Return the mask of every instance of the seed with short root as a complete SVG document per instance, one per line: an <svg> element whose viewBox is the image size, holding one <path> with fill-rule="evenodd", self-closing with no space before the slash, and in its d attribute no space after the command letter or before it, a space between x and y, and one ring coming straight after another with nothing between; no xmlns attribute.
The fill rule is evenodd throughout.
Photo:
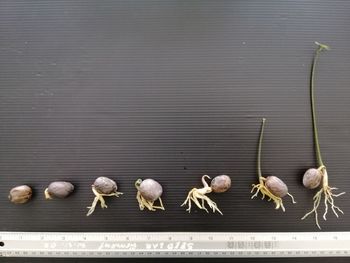
<svg viewBox="0 0 350 263"><path fill-rule="evenodd" d="M218 193L222 193L227 191L231 186L231 180L229 176L225 175L222 175L214 177L212 181L211 182L211 187L213 191L213 192Z"/></svg>
<svg viewBox="0 0 350 263"><path fill-rule="evenodd" d="M21 185L11 189L8 197L11 202L17 204L22 204L26 203L31 199L32 195L32 190L29 186L25 185Z"/></svg>
<svg viewBox="0 0 350 263"><path fill-rule="evenodd" d="M94 182L93 186L97 192L98 192L102 194L109 194L113 193L117 191L117 186L116 182L109 178L105 177L98 177Z"/></svg>
<svg viewBox="0 0 350 263"><path fill-rule="evenodd" d="M139 184L138 190L142 196L143 197L148 201L152 201L152 202L158 199L162 194L163 190L161 185L156 181L152 179L144 179L140 185Z"/></svg>
<svg viewBox="0 0 350 263"><path fill-rule="evenodd" d="M268 176L266 179L265 184L266 188L274 195L281 198L287 195L288 193L288 188L287 186L282 180L275 176Z"/></svg>
<svg viewBox="0 0 350 263"><path fill-rule="evenodd" d="M120 197L118 196L123 194L121 192L117 192L117 186L116 182L106 177L98 177L94 182L92 186L92 192L94 193L95 197L91 205L91 206L88 207L89 211L88 210L87 216L91 215L93 213L98 202L100 202L101 208L107 208L107 206L104 199L104 196L113 196Z"/></svg>
<svg viewBox="0 0 350 263"><path fill-rule="evenodd" d="M320 170L313 168L311 168L307 170L303 176L303 184L306 188L311 189L317 188L320 184L322 179L322 173Z"/></svg>
<svg viewBox="0 0 350 263"><path fill-rule="evenodd" d="M59 181L55 181L57 182L52 182L45 191L46 200L47 199L51 199L52 197L61 198L65 198L69 196L74 190L74 185L69 182Z"/></svg>

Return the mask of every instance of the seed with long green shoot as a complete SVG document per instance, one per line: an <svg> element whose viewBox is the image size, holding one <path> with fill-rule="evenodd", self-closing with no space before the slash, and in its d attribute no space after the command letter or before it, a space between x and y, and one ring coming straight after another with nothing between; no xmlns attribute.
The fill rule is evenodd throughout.
<svg viewBox="0 0 350 263"><path fill-rule="evenodd" d="M260 134L258 147L257 164L257 171L259 182L258 184L253 184L252 187L251 193L255 192L251 198L257 197L258 193L261 192L263 200L266 196L269 198L268 201L273 200L276 206L275 208L277 209L281 208L285 212L285 208L283 204L282 198L287 195L291 197L293 203L296 203L293 196L288 192L288 188L286 184L282 180L275 176L270 176L266 177L266 178L262 176L261 165L261 155L263 138L266 119L264 117L262 120L261 130Z"/></svg>
<svg viewBox="0 0 350 263"><path fill-rule="evenodd" d="M205 206L205 201L207 203L214 213L217 211L222 215L223 215L219 208L218 208L216 203L211 200L211 199L205 195L212 192L217 193L222 193L227 191L231 186L231 181L230 177L226 175L222 175L214 177L209 186L205 179L212 179L207 175L203 175L202 178L203 188L198 189L194 188L190 190L185 201L181 206L188 204L188 208L186 209L190 214L191 208L191 200L195 203L197 207L209 213L209 212ZM201 203L198 201L201 200Z"/></svg>
<svg viewBox="0 0 350 263"><path fill-rule="evenodd" d="M158 209L165 210L161 197L161 196L163 192L162 186L156 181L152 179L148 179L142 180L143 179L139 179L135 182L135 186L137 190L137 193L136 198L139 204L139 206L140 210L144 210L144 208L146 208L151 211L156 211L156 209ZM154 202L156 201L159 200L159 206L155 205Z"/></svg>
<svg viewBox="0 0 350 263"><path fill-rule="evenodd" d="M311 107L312 119L314 142L317 162L318 168L311 168L306 171L303 177L303 184L306 188L311 189L318 188L321 184L321 187L318 192L314 195L313 200L314 200L313 209L302 217L302 220L314 213L315 217L316 224L320 230L321 228L318 219L318 212L317 210L320 204L322 199L322 195L324 195L324 199L325 211L323 215L323 219L326 220L326 216L328 212L328 206L330 206L332 210L336 217L339 217L338 213L344 213L339 207L335 205L334 198L345 194L345 192L343 192L336 194L332 191L338 189L334 187L330 187L328 183L329 177L327 172L326 167L322 159L319 142L316 116L314 91L315 73L316 66L318 59L320 53L325 50L329 50L329 46L316 42L315 43L317 46L314 56L312 64L310 79L310 95Z"/></svg>
<svg viewBox="0 0 350 263"><path fill-rule="evenodd" d="M48 199L57 198L62 199L68 197L74 190L74 185L69 182L61 181L57 181L49 184L49 185L45 190L45 198Z"/></svg>
<svg viewBox="0 0 350 263"><path fill-rule="evenodd" d="M107 206L104 199L104 196L114 196L118 197L124 193L118 192L117 191L117 186L116 182L109 178L105 177L98 177L92 186L92 190L95 196L95 197L91 206L86 208L90 209L89 210L87 214L87 216L91 215L94 211L98 201L100 201L101 207L102 209L107 208Z"/></svg>

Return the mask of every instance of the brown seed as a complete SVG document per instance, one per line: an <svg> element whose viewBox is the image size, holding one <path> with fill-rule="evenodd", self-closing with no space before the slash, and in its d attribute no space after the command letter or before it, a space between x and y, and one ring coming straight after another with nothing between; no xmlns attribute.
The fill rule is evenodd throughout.
<svg viewBox="0 0 350 263"><path fill-rule="evenodd" d="M213 192L218 193L222 193L227 191L231 186L231 180L229 176L225 175L222 175L214 177L212 181L211 182L211 187L213 191Z"/></svg>
<svg viewBox="0 0 350 263"><path fill-rule="evenodd" d="M58 182L53 182L48 186L47 191L48 195L51 197L61 198L65 198L69 196L74 190L74 186L71 183L62 181L56 181Z"/></svg>
<svg viewBox="0 0 350 263"><path fill-rule="evenodd" d="M29 186L25 185L21 185L11 189L8 197L11 202L17 204L23 204L27 202L31 199L32 195L32 190Z"/></svg>
<svg viewBox="0 0 350 263"><path fill-rule="evenodd" d="M320 170L313 168L309 168L305 173L303 177L303 184L306 188L311 189L317 188L320 185L322 177L322 173Z"/></svg>
<svg viewBox="0 0 350 263"><path fill-rule="evenodd" d="M156 181L152 179L146 179L144 180L143 180L138 189L138 190L143 197L147 200L152 202L158 199L162 194L163 190L161 185Z"/></svg>
<svg viewBox="0 0 350 263"><path fill-rule="evenodd" d="M113 193L117 191L117 186L116 182L111 179L107 177L98 177L95 181L93 185L97 192L101 193L102 194L109 194Z"/></svg>
<svg viewBox="0 0 350 263"><path fill-rule="evenodd" d="M274 195L281 198L288 194L288 188L287 186L282 180L275 176L268 176L266 179L265 184L266 188Z"/></svg>

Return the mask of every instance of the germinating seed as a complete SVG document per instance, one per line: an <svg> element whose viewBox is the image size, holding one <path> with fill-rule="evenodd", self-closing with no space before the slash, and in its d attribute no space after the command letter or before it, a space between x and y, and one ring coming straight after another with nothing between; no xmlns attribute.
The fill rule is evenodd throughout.
<svg viewBox="0 0 350 263"><path fill-rule="evenodd" d="M104 196L113 196L120 197L118 196L124 193L118 192L117 191L117 183L111 179L106 177L98 177L94 182L92 186L92 190L95 196L94 200L91 206L86 208L90 209L89 210L87 214L87 216L91 215L94 211L99 200L102 208L107 208L107 206L104 199Z"/></svg>
<svg viewBox="0 0 350 263"><path fill-rule="evenodd" d="M21 185L11 189L8 197L11 202L17 204L22 204L26 203L31 199L32 195L32 189L27 185Z"/></svg>
<svg viewBox="0 0 350 263"><path fill-rule="evenodd" d="M269 176L265 178L262 174L261 165L261 155L264 130L266 119L263 117L262 121L260 134L259 139L257 159L257 172L259 183L252 185L251 193L255 192L251 198L256 198L259 192L262 194L262 200L266 196L269 198L268 201L273 200L276 206L274 207L277 209L281 208L284 212L285 210L282 198L286 195L291 197L293 203L295 203L294 198L289 192L288 194L288 188L286 184L282 180L275 176Z"/></svg>
<svg viewBox="0 0 350 263"><path fill-rule="evenodd" d="M145 206L148 210L152 211L154 211L157 209L165 210L161 197L163 190L162 186L156 181L152 179L148 179L142 180L143 179L139 179L135 182L135 186L137 190L137 193L136 198L139 204L139 206L140 210L144 210ZM155 200L156 201L159 200L159 205L154 205Z"/></svg>
<svg viewBox="0 0 350 263"><path fill-rule="evenodd" d="M45 191L45 195L46 199L58 198L62 199L68 197L74 190L74 185L69 182L61 181L57 181L49 184Z"/></svg>
<svg viewBox="0 0 350 263"><path fill-rule="evenodd" d="M187 197L181 206L188 204L186 211L191 212L192 200L196 206L201 209L206 211L208 214L209 210L205 207L205 201L209 206L213 212L218 211L222 216L223 214L218 207L216 203L205 195L212 192L221 193L227 191L231 185L231 179L226 175L216 176L211 182L210 187L206 181L206 178L211 179L208 175L202 175L202 181L203 187L199 189L193 187L188 193Z"/></svg>

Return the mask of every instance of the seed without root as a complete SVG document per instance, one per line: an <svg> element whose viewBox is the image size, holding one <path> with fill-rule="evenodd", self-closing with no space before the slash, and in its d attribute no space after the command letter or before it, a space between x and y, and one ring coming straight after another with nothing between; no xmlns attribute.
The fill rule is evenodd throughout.
<svg viewBox="0 0 350 263"><path fill-rule="evenodd" d="M318 187L320 185L322 178L322 173L320 170L313 168L309 168L305 173L303 177L303 184L306 188L310 189L314 189Z"/></svg>
<svg viewBox="0 0 350 263"><path fill-rule="evenodd" d="M117 191L117 186L116 182L109 178L105 177L98 177L95 181L93 185L96 191L102 194L110 194Z"/></svg>
<svg viewBox="0 0 350 263"><path fill-rule="evenodd" d="M74 186L71 183L62 181L57 181L51 183L45 191L45 195L46 199L52 199L53 197L58 198L65 198L69 196L74 190Z"/></svg>
<svg viewBox="0 0 350 263"><path fill-rule="evenodd" d="M26 203L31 199L32 195L32 190L29 186L25 185L20 185L22 186L18 186L11 189L8 197L11 202L17 204L22 204Z"/></svg>
<svg viewBox="0 0 350 263"><path fill-rule="evenodd" d="M266 179L265 184L266 188L274 195L281 198L287 195L288 193L288 188L287 186L282 180L275 176L268 176Z"/></svg>
<svg viewBox="0 0 350 263"><path fill-rule="evenodd" d="M212 181L211 182L211 187L213 192L218 193L222 193L227 191L231 186L231 180L229 176L225 175L222 175L214 177Z"/></svg>
<svg viewBox="0 0 350 263"><path fill-rule="evenodd" d="M163 190L161 185L156 181L152 179L147 179L143 180L138 189L138 190L142 196L143 197L148 201L152 201L152 202L156 201L159 197L161 197Z"/></svg>

